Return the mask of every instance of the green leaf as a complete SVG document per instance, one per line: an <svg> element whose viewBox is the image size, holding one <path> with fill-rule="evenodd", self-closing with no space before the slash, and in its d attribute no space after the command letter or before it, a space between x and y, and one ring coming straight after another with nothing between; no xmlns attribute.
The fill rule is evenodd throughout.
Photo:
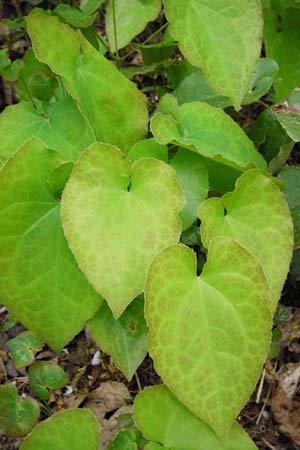
<svg viewBox="0 0 300 450"><path fill-rule="evenodd" d="M155 20L161 8L161 0L137 0L115 1L115 14L117 46L116 47L114 24L113 1L109 0L106 11L106 31L111 51L113 52L124 47L130 43L134 37L144 30L148 22Z"/></svg>
<svg viewBox="0 0 300 450"><path fill-rule="evenodd" d="M76 160L81 152L95 141L93 134L87 122L80 112L72 98L70 97L58 101L47 108L47 113L35 110L30 103L23 102L8 107L1 113L0 128L0 155L8 159L16 152L18 148L31 138L37 138L44 142L48 147L59 152L67 160ZM17 130L16 123L18 124Z"/></svg>
<svg viewBox="0 0 300 450"><path fill-rule="evenodd" d="M228 436L225 440L221 441L211 429L211 428L194 415L183 405L176 398L163 384L145 389L137 395L134 405L134 418L136 425L144 434L149 439L162 443L164 448L168 447L173 450L255 450L256 446L247 435L239 424L235 422L229 432ZM152 446L149 445L144 448L150 450L158 450L162 448L153 442Z"/></svg>
<svg viewBox="0 0 300 450"><path fill-rule="evenodd" d="M53 12L63 18L65 22L77 28L86 28L92 25L95 20L95 16L87 14L80 10L72 7L70 5L63 3L58 4L53 11Z"/></svg>
<svg viewBox="0 0 300 450"><path fill-rule="evenodd" d="M34 399L28 398L19 402L18 394L16 388L9 384L0 386L0 434L6 434L10 436L21 437L27 434L35 425L38 420L40 413L40 409L38 404Z"/></svg>
<svg viewBox="0 0 300 450"><path fill-rule="evenodd" d="M34 364L29 367L28 376L30 385L34 393L43 400L48 400L50 395L48 389L59 389L63 387L67 382L67 377L64 371L61 367L56 364L49 362L45 361L41 361Z"/></svg>
<svg viewBox="0 0 300 450"><path fill-rule="evenodd" d="M91 14L98 10L101 5L106 1L104 0L81 0L80 3L80 9L86 14Z"/></svg>
<svg viewBox="0 0 300 450"><path fill-rule="evenodd" d="M112 356L112 358L117 367L122 371L128 380L131 380L137 368L141 363L146 355L147 351L147 340L148 328L144 316L144 303L142 298L138 296L127 308L118 320L114 318L110 309L104 301L99 310L94 317L88 322L88 326L98 346L106 353Z"/></svg>
<svg viewBox="0 0 300 450"><path fill-rule="evenodd" d="M21 445L20 450L55 450L83 450L98 450L100 435L98 422L92 413L89 409L72 409L61 412L55 414L39 424L30 434Z"/></svg>
<svg viewBox="0 0 300 450"><path fill-rule="evenodd" d="M293 242L293 226L289 210L283 195L277 185L268 177L256 170L251 170L241 176L237 181L235 191L228 193L222 198L212 198L205 201L199 206L198 215L201 221L201 235L203 244L208 247L210 241L216 236L228 236L234 239L258 259L264 270L270 290L269 305L271 312L274 313L287 275L292 254Z"/></svg>
<svg viewBox="0 0 300 450"><path fill-rule="evenodd" d="M169 449L168 449L155 442L148 442L144 448L144 450L171 450Z"/></svg>
<svg viewBox="0 0 300 450"><path fill-rule="evenodd" d="M257 62L255 72L250 83L249 89L244 98L242 104L251 104L259 99L268 92L271 87L277 78L277 74L279 69L278 64L273 60L269 58L260 58Z"/></svg>
<svg viewBox="0 0 300 450"><path fill-rule="evenodd" d="M176 176L182 187L185 194L186 203L181 215L184 230L188 229L195 221L197 217L197 208L202 201L206 199L208 191L208 175L206 167L201 156L195 153L185 149L179 149L170 162L171 167L175 169Z"/></svg>
<svg viewBox="0 0 300 450"><path fill-rule="evenodd" d="M283 127L287 134L293 141L298 142L300 141L300 110L299 106L288 106L284 103L285 104L273 106L272 110L276 118L282 127Z"/></svg>
<svg viewBox="0 0 300 450"><path fill-rule="evenodd" d="M22 368L27 366L33 362L35 353L42 347L43 343L39 338L29 331L27 331L20 334L16 337L10 340L5 344L14 362L15 368Z"/></svg>
<svg viewBox="0 0 300 450"><path fill-rule="evenodd" d="M300 167L286 167L277 177L284 182L285 188L284 193L290 209L292 215L294 226L294 248L300 248Z"/></svg>
<svg viewBox="0 0 300 450"><path fill-rule="evenodd" d="M22 60L23 64L18 77L18 93L21 100L31 101L30 95L44 101L49 101L53 98L57 85L57 81L54 74L46 65L39 62L35 56L32 49L28 49Z"/></svg>
<svg viewBox="0 0 300 450"><path fill-rule="evenodd" d="M203 74L202 70L200 69L190 74L185 78L179 84L173 94L177 98L179 105L185 103L198 101L207 103L215 107L220 108L225 108L232 105L232 101L227 97L221 95L216 92L209 84Z"/></svg>
<svg viewBox="0 0 300 450"><path fill-rule="evenodd" d="M135 433L131 430L121 430L112 442L111 441L107 447L107 450L135 450L137 449L137 445L135 441L136 435L135 437Z"/></svg>
<svg viewBox="0 0 300 450"><path fill-rule="evenodd" d="M232 167L241 171L245 170L250 166L254 166L266 171L266 164L262 157L256 150L253 144L243 131L224 111L213 107L205 103L198 102L188 103L178 106L174 97L167 93L160 102L160 111L154 115L151 121L151 130L156 140L161 144L174 143L180 146L187 148L215 161Z"/></svg>
<svg viewBox="0 0 300 450"><path fill-rule="evenodd" d="M142 158L132 165L118 149L106 144L96 143L82 154L73 171L64 191L62 201L62 215L65 234L81 269L92 285L106 300L113 312L115 319L119 317L133 299L143 292L147 270L153 258L160 250L178 241L181 231L179 213L183 207L183 193L176 179L174 171L164 162L150 158Z"/></svg>
<svg viewBox="0 0 300 450"><path fill-rule="evenodd" d="M295 8L285 10L280 19L275 12L270 10L265 10L264 16L265 22L264 34L267 56L273 59L278 63L279 67L278 77L280 81L275 84L275 98L277 102L281 101L293 91L293 89L300 85L300 10Z"/></svg>
<svg viewBox="0 0 300 450"><path fill-rule="evenodd" d="M8 52L7 48L3 48L5 49L0 50L0 73L2 74L5 69L11 64L11 61L9 57L8 56Z"/></svg>
<svg viewBox="0 0 300 450"><path fill-rule="evenodd" d="M97 140L116 145L126 152L131 148L134 143L142 139L146 133L147 128L148 116L145 96L139 92L135 85L123 75L78 32L77 33L68 26L60 22L58 19L38 12L27 17L28 30L36 57L42 62L50 66L53 72L65 78L68 90L88 119L95 133ZM65 58L60 58L63 52Z"/></svg>
<svg viewBox="0 0 300 450"><path fill-rule="evenodd" d="M34 332L42 341L46 342L58 353L82 328L87 320L93 316L99 307L101 300L79 270L63 234L60 216L60 201L51 194L47 180L51 172L58 164L59 154L49 150L39 141L32 140L25 145L8 161L4 165L0 173L0 262L1 268L0 291L1 301L26 327Z"/></svg>
<svg viewBox="0 0 300 450"><path fill-rule="evenodd" d="M22 60L19 59L12 62L12 64L3 71L3 78L10 81L15 81L18 79L19 75L20 72L24 64Z"/></svg>
<svg viewBox="0 0 300 450"><path fill-rule="evenodd" d="M183 404L212 428L221 439L225 439L238 413L247 401L259 378L270 344L272 320L267 304L269 292L263 271L258 261L235 241L226 237L219 237L212 240L209 245L207 262L204 266L200 277L197 276L197 262L195 252L181 244L169 247L155 257L148 273L145 291L145 311L149 330L148 347L158 373L169 388Z"/></svg>
<svg viewBox="0 0 300 450"><path fill-rule="evenodd" d="M151 139L146 139L136 143L130 150L127 156L129 160L133 163L135 161L144 157L149 157L161 160L168 163L168 149L167 145L162 145L157 142L154 138L149 138Z"/></svg>
<svg viewBox="0 0 300 450"><path fill-rule="evenodd" d="M261 5L260 0L216 0L212 1L204 0L182 0L179 5L178 0L164 0L165 12L170 25L170 33L179 43L179 48L190 63L203 69L204 74L210 84L216 91L225 96L230 97L234 105L238 109L247 90L258 58L260 54L263 25Z"/></svg>

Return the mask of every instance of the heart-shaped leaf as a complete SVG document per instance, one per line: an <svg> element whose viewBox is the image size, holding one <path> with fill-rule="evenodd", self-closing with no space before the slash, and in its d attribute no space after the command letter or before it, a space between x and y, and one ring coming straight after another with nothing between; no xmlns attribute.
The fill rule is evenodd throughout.
<svg viewBox="0 0 300 450"><path fill-rule="evenodd" d="M183 193L176 179L174 170L164 162L150 158L142 158L132 165L118 149L106 144L97 143L84 152L78 161L65 188L62 200L62 215L64 230L70 246L83 272L94 287L107 301L117 319L134 298L143 292L147 270L154 256L162 249L178 241L181 231L181 224L179 213L183 207Z"/></svg>
<svg viewBox="0 0 300 450"><path fill-rule="evenodd" d="M50 395L47 388L54 389L59 389L63 387L67 382L67 378L66 374L62 368L58 365L47 361L41 361L34 364L29 367L28 376L30 385L34 393L42 399L44 400L48 400Z"/></svg>
<svg viewBox="0 0 300 450"><path fill-rule="evenodd" d="M161 0L149 0L145 1L137 0L133 0L119 1L109 0L106 11L106 31L111 51L113 52L124 47L130 43L133 38L144 30L148 22L155 20L161 8ZM113 8L115 8L115 14L113 9Z"/></svg>
<svg viewBox="0 0 300 450"><path fill-rule="evenodd" d="M0 386L0 434L6 434L12 436L20 437L25 435L35 426L40 414L40 409L38 404L34 399L28 398L19 402L18 394L16 388L9 384Z"/></svg>
<svg viewBox="0 0 300 450"><path fill-rule="evenodd" d="M76 160L81 152L95 141L92 131L86 120L82 115L71 97L60 100L48 107L47 115L43 112L37 112L29 103L23 102L9 107L1 114L0 127L0 155L7 159L13 155L19 147L26 143L30 138L37 138L41 140L50 148L59 152L67 160ZM16 132L16 123L18 123L18 127Z"/></svg>
<svg viewBox="0 0 300 450"><path fill-rule="evenodd" d="M206 247L215 236L228 236L234 239L255 256L262 266L268 282L270 292L269 305L271 312L275 312L282 288L288 272L292 255L293 241L293 225L289 209L283 195L277 185L268 177L256 170L251 170L241 176L237 181L235 191L227 194L222 198L212 198L205 201L199 206L198 215L201 221L201 235L203 243Z"/></svg>
<svg viewBox="0 0 300 450"><path fill-rule="evenodd" d="M52 172L58 165L61 160L59 154L46 148L40 141L32 140L22 147L16 153L2 168L0 175L0 263L1 267L0 288L1 301L26 327L34 332L42 341L47 343L57 352L81 330L87 320L93 316L99 307L101 299L91 287L80 271L65 239L61 225L59 199L54 196L47 181Z"/></svg>
<svg viewBox="0 0 300 450"><path fill-rule="evenodd" d="M269 290L261 267L255 258L233 240L226 237L213 239L209 244L208 259L199 278L196 273L197 263L194 251L181 244L169 247L156 256L149 270L145 291L145 308L147 321L150 329L148 344L149 351L154 360L156 370L170 389L188 408L209 425L221 438L225 438L236 416L248 399L257 382L270 345L271 315L267 305Z"/></svg>
<svg viewBox="0 0 300 450"><path fill-rule="evenodd" d="M160 385L144 389L136 398L134 405L134 418L136 425L148 439L156 441L173 450L255 450L256 446L247 435L239 424L235 422L229 432L228 436L225 440L221 441L206 423L203 422L193 414L181 403L177 399L169 390L166 386ZM145 448L153 450L158 450L162 448L157 444L153 444Z"/></svg>
<svg viewBox="0 0 300 450"><path fill-rule="evenodd" d="M99 310L93 318L88 322L88 326L98 346L106 353L112 356L112 358L117 367L122 371L128 380L131 380L137 368L141 363L147 352L147 339L148 329L144 315L144 302L142 297L137 297L127 308L119 319L114 318L111 311L106 302L103 302Z"/></svg>
<svg viewBox="0 0 300 450"><path fill-rule="evenodd" d="M186 103L178 106L175 98L171 95L167 94L162 99L159 105L161 112L156 113L151 120L151 130L156 140L161 144L174 143L178 145L194 151L210 159L243 171L250 166L260 168L262 171L267 169L266 163L262 157L256 150L254 145L241 128L222 110L214 107L206 103L196 102Z"/></svg>
<svg viewBox="0 0 300 450"><path fill-rule="evenodd" d="M16 368L22 368L27 366L33 362L36 351L42 347L43 343L39 338L29 331L27 331L10 340L6 344L7 348L10 353L13 360Z"/></svg>
<svg viewBox="0 0 300 450"><path fill-rule="evenodd" d="M50 66L53 71L64 78L70 93L88 119L98 140L119 146L124 151L128 151L134 143L142 139L146 133L148 118L146 102L146 97L137 90L136 86L123 75L80 34L76 32L67 25L62 23L55 17L39 12L34 12L26 18L29 32L36 57L42 62ZM64 59L60 55L64 53Z"/></svg>
<svg viewBox="0 0 300 450"><path fill-rule="evenodd" d="M136 438L134 431L127 429L125 430L120 431L113 441L109 443L108 447L107 445L107 450L135 450L137 449Z"/></svg>
<svg viewBox="0 0 300 450"><path fill-rule="evenodd" d="M208 175L206 167L202 157L195 153L185 149L179 149L173 158L171 159L170 164L175 170L176 176L182 187L185 194L186 203L181 215L184 230L188 229L194 222L197 216L196 212L199 205L202 201L206 199L208 191Z"/></svg>
<svg viewBox="0 0 300 450"><path fill-rule="evenodd" d="M69 410L57 413L39 424L29 435L21 445L20 450L55 450L83 450L98 450L100 436L99 425L95 417L89 409L71 409Z"/></svg>
<svg viewBox="0 0 300 450"><path fill-rule="evenodd" d="M186 58L195 66L202 68L206 77L212 86L220 93L231 98L235 107L239 107L248 88L251 77L254 71L256 62L259 57L261 48L263 26L261 0L216 0L180 0L164 0L166 16L170 24L170 33L179 43L179 47Z"/></svg>

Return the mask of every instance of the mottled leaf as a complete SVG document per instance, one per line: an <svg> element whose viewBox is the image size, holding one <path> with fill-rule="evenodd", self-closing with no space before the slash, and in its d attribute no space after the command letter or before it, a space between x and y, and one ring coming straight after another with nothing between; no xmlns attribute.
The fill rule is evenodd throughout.
<svg viewBox="0 0 300 450"><path fill-rule="evenodd" d="M53 450L55 447L55 450L98 450L100 434L99 429L99 424L89 409L71 409L66 411L60 412L53 415L41 423L32 431L21 445L20 450Z"/></svg>
<svg viewBox="0 0 300 450"><path fill-rule="evenodd" d="M228 193L222 198L212 198L205 201L199 206L198 215L201 221L201 235L203 244L207 247L211 239L217 236L228 236L234 239L258 259L264 270L268 283L270 291L269 306L272 313L274 313L287 275L292 254L293 242L293 226L291 216L286 202L283 195L277 185L268 177L256 170L250 170L237 180L235 191Z"/></svg>
<svg viewBox="0 0 300 450"><path fill-rule="evenodd" d="M54 197L47 182L50 174L57 165L60 157L56 152L48 150L40 141L32 140L20 149L2 168L0 175L0 262L1 266L0 283L1 302L29 329L33 331L42 341L46 342L57 352L73 338L82 328L87 320L92 317L99 307L101 300L79 270L65 239L61 225L59 199Z"/></svg>
<svg viewBox="0 0 300 450"><path fill-rule="evenodd" d="M14 364L16 368L22 368L27 366L33 362L35 354L43 345L42 341L30 331L25 332L20 334L16 337L10 340L5 344L13 360Z"/></svg>
<svg viewBox="0 0 300 450"><path fill-rule="evenodd" d="M234 423L226 439L221 441L211 429L211 428L188 410L164 385L160 385L144 389L135 399L134 408L134 418L137 425L148 439L162 443L164 448L168 447L173 450L254 450L257 448L238 423ZM158 450L162 447L149 446L149 450Z"/></svg>
<svg viewBox="0 0 300 450"><path fill-rule="evenodd" d="M106 11L106 31L111 51L113 52L124 47L130 43L134 37L144 30L148 22L155 20L161 8L161 0L137 0L115 1L109 0ZM113 2L115 5L115 17L116 31L114 27L114 23ZM116 34L116 41L115 38L115 32Z"/></svg>
<svg viewBox="0 0 300 450"><path fill-rule="evenodd" d="M161 111L154 115L151 121L151 130L156 140L161 144L174 143L178 145L194 151L210 159L243 171L250 166L255 166L266 171L266 164L262 157L256 150L253 144L240 127L223 111L205 103L197 102L188 103L178 106L175 98L170 95L164 96L159 105Z"/></svg>
<svg viewBox="0 0 300 450"><path fill-rule="evenodd" d="M164 162L150 158L142 158L132 165L117 148L99 143L94 145L83 154L77 163L65 188L62 200L62 214L64 230L71 248L83 272L94 287L107 301L117 319L136 296L143 292L147 270L153 258L160 250L178 241L181 231L179 213L183 207L183 193L176 179L174 171Z"/></svg>
<svg viewBox="0 0 300 450"><path fill-rule="evenodd" d="M62 368L58 365L47 361L40 361L30 366L28 372L28 377L30 385L34 393L43 400L48 400L50 395L48 389L59 389L63 387L67 382L67 378L66 374Z"/></svg>
<svg viewBox="0 0 300 450"><path fill-rule="evenodd" d="M268 307L269 290L261 266L255 258L231 238L219 237L211 240L208 251L208 259L199 278L197 274L197 262L195 252L181 244L169 247L155 257L148 273L145 291L145 311L149 330L148 349L158 373L169 388L183 404L212 428L221 439L225 439L238 413L247 401L259 378L270 344L272 320Z"/></svg>
<svg viewBox="0 0 300 450"><path fill-rule="evenodd" d="M87 122L80 112L72 98L69 97L58 101L48 108L47 113L35 110L30 103L22 102L18 104L7 107L1 114L0 127L0 155L8 159L16 152L16 150L31 138L37 138L44 142L48 147L59 152L66 160L76 160L81 152L94 142L95 138Z"/></svg>
<svg viewBox="0 0 300 450"><path fill-rule="evenodd" d="M147 352L147 338L148 330L144 314L144 303L143 299L139 297L132 302L118 319L114 318L111 311L106 302L103 302L99 310L94 317L87 323L98 346L106 353L112 356L112 358L117 367L122 371L128 380L131 380L137 368L141 363Z"/></svg>
<svg viewBox="0 0 300 450"><path fill-rule="evenodd" d="M28 31L30 35L34 51L38 59L48 65L56 73L64 78L70 93L88 119L99 141L116 145L126 152L131 148L134 143L142 139L146 133L148 118L146 102L146 97L137 90L136 86L123 75L78 32L76 32L67 25L62 23L55 17L40 13L34 13L27 17Z"/></svg>
<svg viewBox="0 0 300 450"><path fill-rule="evenodd" d="M22 437L28 433L35 425L38 420L40 413L40 409L38 404L33 398L27 398L19 402L18 393L15 387L9 384L0 386L0 434L6 434L10 436Z"/></svg>
<svg viewBox="0 0 300 450"><path fill-rule="evenodd" d="M239 108L254 71L256 62L260 55L263 25L261 5L260 0L218 0L211 1L207 0L181 0L179 4L178 0L164 0L165 12L170 25L170 32L174 39L178 40L180 49L189 62L198 67L202 68L207 79L213 88L222 95L230 97L235 107Z"/></svg>

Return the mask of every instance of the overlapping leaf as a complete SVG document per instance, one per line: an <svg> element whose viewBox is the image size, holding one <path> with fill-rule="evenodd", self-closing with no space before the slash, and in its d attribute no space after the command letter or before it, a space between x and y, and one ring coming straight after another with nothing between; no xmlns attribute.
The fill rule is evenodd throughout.
<svg viewBox="0 0 300 450"><path fill-rule="evenodd" d="M222 198L213 198L205 201L199 206L198 214L201 221L201 235L204 245L208 246L211 239L217 236L229 236L238 242L253 255L254 255L261 264L266 275L270 290L269 307L274 314L279 299L282 287L287 275L292 254L293 242L293 226L291 216L286 202L283 195L271 179L256 170L251 170L241 176L237 182L234 193L228 193Z"/></svg>
<svg viewBox="0 0 300 450"><path fill-rule="evenodd" d="M52 363L48 361L40 361L33 364L29 367L28 373L28 377L31 388L35 394L44 400L48 400L50 396L48 389L59 389L63 387L67 382L67 378L66 374L63 369L59 365Z"/></svg>
<svg viewBox="0 0 300 450"><path fill-rule="evenodd" d="M106 31L111 51L113 52L124 47L130 43L133 38L144 30L148 22L155 20L161 8L161 0L135 0L115 1L115 21L116 29L114 26L114 22L113 1L109 0L106 11ZM116 34L116 41L115 42L115 32ZM116 46L116 42L117 41L117 48Z"/></svg>
<svg viewBox="0 0 300 450"><path fill-rule="evenodd" d="M132 163L137 160L143 157L150 157L164 161L168 163L168 149L167 145L160 145L154 138L149 138L136 143L130 150L128 153L128 158Z"/></svg>
<svg viewBox="0 0 300 450"><path fill-rule="evenodd" d="M145 291L145 312L150 331L148 343L149 351L154 360L155 368L165 383L181 402L212 428L223 439L227 436L233 421L249 397L256 384L269 348L271 333L271 315L268 308L269 290L261 267L255 258L233 240L222 236L210 242L207 262L204 266L201 276L197 277L197 262L194 252L183 245L170 246L155 257L148 273Z"/></svg>
<svg viewBox="0 0 300 450"><path fill-rule="evenodd" d="M0 262L1 266L0 283L1 302L29 329L33 331L43 341L47 342L55 351L59 351L67 343L81 330L86 320L92 317L100 305L101 300L79 270L66 242L61 225L59 199L54 196L47 181L53 169L59 165L61 155L48 149L40 141L32 140L20 149L3 167L0 173Z"/></svg>
<svg viewBox="0 0 300 450"><path fill-rule="evenodd" d="M180 450L256 450L255 445L243 430L241 426L235 422L232 427L226 439L221 441L207 425L194 415L182 404L177 399L164 385L147 388L138 395L135 400L134 409L134 419L137 426L147 438L160 443L171 449ZM153 445L148 447L157 450L162 447Z"/></svg>
<svg viewBox="0 0 300 450"><path fill-rule="evenodd" d="M146 103L146 99L128 79L123 75L82 36L79 32L77 33L68 26L61 23L56 17L40 13L31 14L27 19L28 29L31 38L34 51L38 59L48 65L56 73L64 78L70 93L86 116L93 129L98 140L116 145L126 152L130 149L133 144L143 138L146 132L148 119Z"/></svg>
<svg viewBox="0 0 300 450"><path fill-rule="evenodd" d="M4 112L0 115L0 155L7 159L13 155L19 147L32 138L37 138L41 140L50 148L59 152L67 160L76 160L81 152L94 142L95 138L91 129L86 120L82 115L72 98L69 97L58 101L48 108L47 113L35 110L30 103L23 102L6 108Z"/></svg>
<svg viewBox="0 0 300 450"><path fill-rule="evenodd" d="M213 87L221 94L231 98L235 107L239 107L248 88L250 80L255 68L255 64L260 54L263 24L260 0L214 0L180 0L164 0L166 16L170 24L170 32L179 43L179 47L186 58L195 66L202 68L207 79Z"/></svg>
<svg viewBox="0 0 300 450"><path fill-rule="evenodd" d="M133 299L143 292L147 270L154 256L162 249L177 242L181 232L179 213L183 207L183 193L176 179L174 170L165 163L151 158L143 158L135 162L131 167L130 163L118 149L109 145L97 143L82 154L73 171L64 191L62 202L62 214L64 230L71 248L83 272L94 287L107 301L117 319Z"/></svg>
<svg viewBox="0 0 300 450"><path fill-rule="evenodd" d="M197 102L188 103L178 106L175 98L170 95L165 95L159 105L161 112L156 113L151 120L151 129L156 140L162 144L173 143L197 152L205 157L232 167L241 171L245 170L248 166L257 167L262 170L266 170L267 166L261 155L256 150L253 144L240 127L223 111L205 103Z"/></svg>
<svg viewBox="0 0 300 450"><path fill-rule="evenodd" d="M83 450L98 450L100 434L98 422L89 409L71 409L66 411L60 412L55 414L39 424L28 436L22 444L19 450L54 450Z"/></svg>
<svg viewBox="0 0 300 450"><path fill-rule="evenodd" d="M300 167L286 167L278 176L283 182L285 186L284 193L288 203L292 215L294 226L294 248L300 248Z"/></svg>
<svg viewBox="0 0 300 450"><path fill-rule="evenodd" d="M93 318L87 323L98 346L106 353L110 354L115 364L124 374L128 380L131 380L137 368L141 363L147 352L147 338L148 330L144 314L144 303L143 298L138 297L127 308L119 319L114 318L110 309L104 301L99 310Z"/></svg>

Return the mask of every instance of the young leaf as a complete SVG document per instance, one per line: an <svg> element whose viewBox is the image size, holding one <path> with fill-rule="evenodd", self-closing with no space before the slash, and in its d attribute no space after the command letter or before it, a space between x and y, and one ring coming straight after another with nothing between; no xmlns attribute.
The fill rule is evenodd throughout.
<svg viewBox="0 0 300 450"><path fill-rule="evenodd" d="M167 145L162 145L158 143L155 139L151 138L150 139L146 139L136 143L130 150L127 156L129 160L133 163L135 161L144 157L150 157L161 160L168 163L168 149Z"/></svg>
<svg viewBox="0 0 300 450"><path fill-rule="evenodd" d="M5 344L14 362L15 368L22 368L27 366L33 362L35 353L42 347L43 343L39 338L29 331L20 334L16 337L10 340Z"/></svg>
<svg viewBox="0 0 300 450"><path fill-rule="evenodd" d="M163 162L150 158L142 158L132 165L118 149L107 144L96 143L85 152L78 161L65 188L62 199L62 217L65 234L81 269L95 289L105 298L113 313L115 318L119 317L133 299L143 292L147 270L154 256L162 249L177 242L181 232L179 213L183 207L183 193L176 179L173 169Z"/></svg>
<svg viewBox="0 0 300 450"><path fill-rule="evenodd" d="M171 167L175 169L176 176L182 187L185 194L186 203L181 215L184 230L188 229L195 221L197 217L197 208L202 201L206 199L208 191L208 173L204 162L200 155L185 149L179 149L170 162Z"/></svg>
<svg viewBox="0 0 300 450"><path fill-rule="evenodd" d="M290 209L292 215L294 226L294 248L300 248L300 167L286 167L277 177L282 180L285 186L285 190L284 193Z"/></svg>
<svg viewBox="0 0 300 450"><path fill-rule="evenodd" d="M153 357L156 370L165 383L181 402L212 428L221 439L225 439L235 418L248 399L259 378L270 344L272 320L267 304L269 292L265 277L260 265L254 257L233 240L226 237L219 237L210 242L207 261L199 278L197 274L197 261L193 251L181 244L169 247L155 257L148 273L145 291L145 310L147 322L150 329L148 343L149 353Z"/></svg>
<svg viewBox="0 0 300 450"><path fill-rule="evenodd" d="M6 434L10 436L21 437L27 434L35 425L38 420L40 413L40 409L38 404L34 399L30 398L25 399L19 402L18 393L15 387L9 384L0 386L0 434Z"/></svg>
<svg viewBox="0 0 300 450"><path fill-rule="evenodd" d="M63 387L67 382L67 378L66 374L62 368L56 364L46 361L42 361L34 364L29 367L28 376L30 385L34 393L43 400L48 400L50 395L47 388L52 389L59 389Z"/></svg>
<svg viewBox="0 0 300 450"><path fill-rule="evenodd" d="M98 450L100 436L99 425L95 417L89 409L72 409L57 413L42 422L32 431L21 445L20 450L53 450L55 447L55 450Z"/></svg>
<svg viewBox="0 0 300 450"><path fill-rule="evenodd" d="M131 430L128 429L120 431L113 441L109 443L108 447L107 445L107 450L136 450L137 446L135 438L136 438L135 433Z"/></svg>
<svg viewBox="0 0 300 450"><path fill-rule="evenodd" d="M261 5L260 0L215 0L211 1L203 0L181 0L179 4L177 0L164 0L166 16L170 24L170 32L174 39L178 40L180 49L189 62L198 67L202 68L207 79L213 88L222 95L230 97L234 106L238 109L248 88L251 77L254 71L256 62L260 55L263 25Z"/></svg>
<svg viewBox="0 0 300 450"><path fill-rule="evenodd" d="M237 180L235 191L227 194L222 198L212 198L205 201L199 206L198 215L201 221L201 235L203 244L207 247L211 239L217 236L228 236L234 239L258 259L264 270L268 283L270 291L269 306L272 313L274 313L287 275L292 254L293 242L293 225L289 209L283 195L277 185L268 177L256 170L250 170Z"/></svg>
<svg viewBox="0 0 300 450"><path fill-rule="evenodd" d="M94 315L99 307L101 300L79 270L66 242L61 225L59 199L55 198L51 192L47 180L51 172L58 164L59 154L49 150L40 141L32 140L22 147L16 153L2 168L0 175L0 261L1 267L0 290L1 301L26 327L34 332L42 341L47 342L57 353L81 330L85 322Z"/></svg>
<svg viewBox="0 0 300 450"><path fill-rule="evenodd" d="M112 358L117 367L122 371L128 380L131 380L137 368L141 363L147 352L147 340L148 328L144 316L144 302L142 298L138 297L126 309L118 320L114 318L110 309L104 301L99 310L94 317L88 322L88 326L98 346L106 353L112 356Z"/></svg>
<svg viewBox="0 0 300 450"><path fill-rule="evenodd" d="M131 148L134 143L142 139L146 133L147 128L148 116L145 96L138 91L134 84L123 75L79 33L77 33L68 26L62 23L55 17L40 13L35 13L27 17L28 31L30 35L34 51L38 59L51 67L53 71L64 78L70 93L88 119L99 141L116 145L126 152ZM65 58L60 58L63 53Z"/></svg>
<svg viewBox="0 0 300 450"><path fill-rule="evenodd" d="M148 22L155 20L161 8L161 0L128 0L124 1L114 0L109 0L106 11L106 32L108 39L110 48L113 53L129 44L133 38L144 30ZM116 31L114 25L114 6L115 8L115 19Z"/></svg>
<svg viewBox="0 0 300 450"><path fill-rule="evenodd" d="M256 150L253 144L243 131L224 111L213 107L205 103L197 102L188 103L178 106L176 100L173 96L166 94L160 102L160 111L154 115L151 121L151 130L156 140L161 144L174 143L182 147L187 148L215 161L243 171L250 166L258 167L262 170L266 170L267 166L261 155Z"/></svg>
<svg viewBox="0 0 300 450"><path fill-rule="evenodd" d="M44 142L48 147L59 152L67 160L76 160L81 152L94 142L95 138L87 122L80 112L72 98L69 97L58 101L48 108L47 113L35 110L31 104L24 102L7 107L1 115L0 126L0 155L7 159L11 157L19 147L26 143L30 138L37 138ZM16 122L18 126L16 131Z"/></svg>
<svg viewBox="0 0 300 450"><path fill-rule="evenodd" d="M134 405L134 418L136 425L143 433L147 438L160 443L164 445L163 450L167 447L174 450L257 450L255 445L247 435L239 424L235 422L229 432L228 437L221 441L207 424L194 415L181 403L177 399L163 384L145 389L137 395ZM158 450L162 448L157 444L153 443L152 445L148 444L144 449L151 450Z"/></svg>
<svg viewBox="0 0 300 450"><path fill-rule="evenodd" d="M292 92L294 88L298 87L300 83L300 37L299 33L300 21L300 10L295 8L291 8L284 11L280 19L274 10L265 10L264 17L265 21L264 32L265 41L267 56L275 60L279 64L278 81L275 85L275 98L277 102L281 101Z"/></svg>

